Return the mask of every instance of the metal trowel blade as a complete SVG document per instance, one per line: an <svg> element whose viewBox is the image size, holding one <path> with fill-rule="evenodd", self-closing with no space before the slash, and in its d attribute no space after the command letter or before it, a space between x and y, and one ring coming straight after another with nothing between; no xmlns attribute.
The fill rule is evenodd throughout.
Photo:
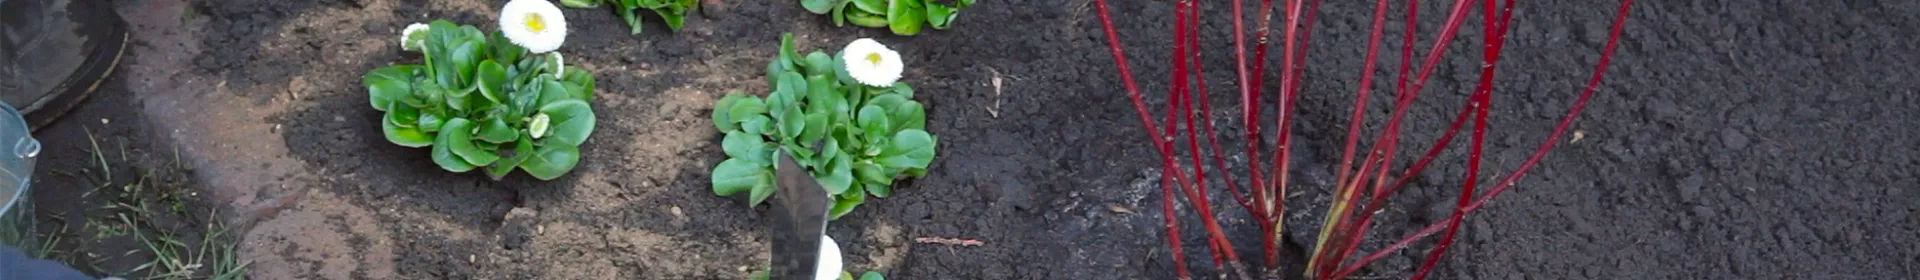
<svg viewBox="0 0 1920 280"><path fill-rule="evenodd" d="M816 274L825 229L832 203L830 196L818 182L783 149L779 154L779 161L776 167L776 189L771 210L772 226L772 260L771 279L811 280Z"/></svg>

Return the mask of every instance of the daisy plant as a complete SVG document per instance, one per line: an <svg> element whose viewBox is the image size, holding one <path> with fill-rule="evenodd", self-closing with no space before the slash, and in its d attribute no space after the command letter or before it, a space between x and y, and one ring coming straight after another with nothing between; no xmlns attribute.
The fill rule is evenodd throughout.
<svg viewBox="0 0 1920 280"><path fill-rule="evenodd" d="M941 30L949 29L958 15L959 10L973 4L976 0L800 0L803 7L810 12L821 15L830 15L835 26L843 26L849 22L857 26L877 28L887 28L897 35L910 36L918 34L927 26Z"/></svg>
<svg viewBox="0 0 1920 280"><path fill-rule="evenodd" d="M373 109L385 112L380 124L387 140L405 147L429 147L432 160L446 171L463 172L480 169L497 181L518 168L541 180L552 180L572 170L580 160L579 146L587 140L595 127L595 116L589 103L593 100L594 77L583 69L566 69L561 53L553 51L565 41L565 20L551 4L537 0L516 0L509 2L500 21L502 31L487 34L474 27L438 20L428 24L412 24L402 33L402 49L423 53L423 64L397 64L376 69L363 76Z"/></svg>
<svg viewBox="0 0 1920 280"><path fill-rule="evenodd" d="M892 184L898 177L923 177L934 157L937 138L926 131L925 106L913 100L914 88L899 80L903 67L898 53L871 39L856 40L835 56L816 50L803 56L796 52L791 34L782 37L779 55L767 65L767 77L772 92L764 98L738 93L729 94L717 102L712 116L717 129L723 133L722 146L729 158L717 165L711 175L713 191L720 196L749 193L751 205L758 205L772 195L774 190L774 162L781 147L789 150L799 164L807 168L836 201L831 213L835 219L851 211L870 195L883 198L892 194Z"/></svg>
<svg viewBox="0 0 1920 280"><path fill-rule="evenodd" d="M642 29L641 17L635 13L640 9L648 9L658 14L670 29L676 32L683 27L686 16L699 5L697 0L560 0L561 4L573 8L597 8L603 5L611 6L623 19L630 27L630 34L640 34Z"/></svg>

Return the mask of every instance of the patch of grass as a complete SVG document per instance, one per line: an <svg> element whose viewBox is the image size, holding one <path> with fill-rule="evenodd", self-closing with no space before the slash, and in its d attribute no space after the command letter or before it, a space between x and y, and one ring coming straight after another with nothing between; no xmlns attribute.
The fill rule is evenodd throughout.
<svg viewBox="0 0 1920 280"><path fill-rule="evenodd" d="M93 155L97 162L98 166L105 176L99 179L102 182L111 182L113 177L112 174L112 168L108 163L104 154L100 148L97 140L89 129L86 132L91 147L90 152Z"/></svg>
<svg viewBox="0 0 1920 280"><path fill-rule="evenodd" d="M93 239L102 240L114 237L127 235L121 225L108 222L93 217L89 217L84 225L88 230L94 232Z"/></svg>
<svg viewBox="0 0 1920 280"><path fill-rule="evenodd" d="M75 204L73 208L81 217L69 223L63 214L50 217L59 225L58 232L46 232L36 245L15 245L19 247L38 247L36 257L61 261L87 272L136 279L244 279L249 262L239 260L236 253L238 237L218 222L217 214L193 206L190 199L194 194L185 175L177 146L172 147L172 156L141 149L142 145L114 137L98 138L89 130L85 166L63 170L54 170L56 174L80 179L87 188L74 200L60 202ZM109 149L119 144L119 157L108 155ZM195 229L200 221L206 221L203 228ZM206 215L206 219L193 219L197 215Z"/></svg>
<svg viewBox="0 0 1920 280"><path fill-rule="evenodd" d="M131 270L127 275L134 275L138 272L147 272L145 279L185 280L190 279L245 279L245 273L251 261L238 261L236 254L236 244L229 242L228 229L216 223L208 223L205 233L200 239L197 245L190 245L172 234L160 232L152 234L136 234L138 238L154 256L153 260Z"/></svg>
<svg viewBox="0 0 1920 280"><path fill-rule="evenodd" d="M65 228L61 227L57 233L49 234L40 239L41 243L37 248L27 252L28 255L37 258L46 259L56 255L60 255L60 251L56 247L60 242L65 232Z"/></svg>

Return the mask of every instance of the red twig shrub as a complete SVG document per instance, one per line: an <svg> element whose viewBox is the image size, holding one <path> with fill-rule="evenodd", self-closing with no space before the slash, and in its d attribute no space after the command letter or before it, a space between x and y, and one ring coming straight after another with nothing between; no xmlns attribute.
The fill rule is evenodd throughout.
<svg viewBox="0 0 1920 280"><path fill-rule="evenodd" d="M1420 279L1429 274L1452 243L1464 218L1509 188L1552 149L1596 92L1619 40L1633 0L1622 0L1609 38L1590 82L1550 135L1525 162L1483 194L1476 196L1496 72L1517 0L1455 0L1440 33L1416 69L1412 68L1418 18L1417 0L1406 0L1405 29L1393 111L1362 157L1358 148L1365 134L1363 127L1390 2L1376 0L1366 57L1335 182L1333 205L1325 216L1305 273L1316 279L1342 279L1370 263L1436 233L1442 235L1412 278ZM1227 170L1208 100L1199 41L1201 10L1197 0L1175 0L1168 109L1157 123L1134 79L1105 0L1096 0L1096 7L1122 82L1162 163L1162 205L1178 278L1191 278L1180 242L1176 194L1183 195L1200 216L1216 267L1231 266L1231 272L1243 279L1249 276L1212 212L1207 194L1208 171L1203 157L1210 149L1215 172L1234 199L1259 221L1268 268L1277 268L1278 237L1283 231L1284 204L1293 144L1290 134L1306 69L1305 61L1320 0L1283 0L1280 81L1276 100L1278 133L1269 170L1261 167L1263 87L1273 0L1262 0L1252 57L1247 56L1245 15L1242 0L1231 0L1236 75L1249 161L1244 189ZM1412 165L1396 172L1392 166L1399 146L1401 123L1448 47L1478 3L1483 25L1481 73L1467 105L1462 107L1445 133ZM1377 210L1444 151L1469 119L1474 122L1464 184L1451 216L1356 260L1352 260ZM1191 172L1179 165L1180 154L1186 154ZM1200 134L1205 136L1207 150L1202 148ZM1194 121L1196 102L1200 121ZM1175 144L1185 137L1186 147Z"/></svg>

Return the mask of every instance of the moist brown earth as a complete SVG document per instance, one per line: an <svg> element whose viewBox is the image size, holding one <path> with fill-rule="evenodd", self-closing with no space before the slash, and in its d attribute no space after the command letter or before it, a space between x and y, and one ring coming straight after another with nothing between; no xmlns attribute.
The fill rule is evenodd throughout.
<svg viewBox="0 0 1920 280"><path fill-rule="evenodd" d="M364 0L264 1L125 0L116 2L138 33L128 69L79 113L129 116L120 138L150 152L177 145L210 203L244 231L241 251L258 279L360 278L499 279L739 279L766 261L765 211L710 192L707 172L724 157L707 116L713 101L731 91L764 92L763 68L783 32L794 32L802 49L833 49L855 38L874 37L900 51L909 66L905 75L929 110L929 130L943 139L929 177L903 182L894 197L872 200L828 229L847 252L850 271L878 270L896 279L1167 279L1173 275L1160 209L1158 163L1114 69L1092 1L987 1L963 11L954 29L901 38L879 29L837 28L788 1L725 1L724 17L694 17L676 34L649 16L645 34L634 35L608 10L566 9L571 34L564 48L570 64L596 73L598 124L579 168L554 182L516 175L501 181L441 171L422 149L402 148L383 140L359 75L388 63L418 63L394 42L404 24L442 18L491 30L499 6L482 2ZM1915 133L1920 126L1916 47L1920 3L1862 0L1842 4L1643 1L1636 5L1606 83L1566 140L1512 190L1469 219L1437 275L1449 279L1510 278L1656 279L1717 278L1899 279L1920 273L1920 224ZM1506 176L1538 146L1590 77L1618 5L1583 1L1521 2L1497 81L1483 176ZM1361 67L1371 4L1328 0L1316 29L1299 116L1290 233L1283 263L1296 268L1323 209ZM1434 140L1478 77L1479 17L1473 16L1413 109L1403 150L1421 149ZM1151 108L1164 108L1171 19L1170 1L1113 1L1112 13ZM1365 251L1447 216L1463 182L1465 154L1450 151L1384 211ZM1203 48L1224 147L1241 147L1227 6L1208 1ZM1259 262L1258 229L1219 187L1213 189L1216 210L1244 260ZM1181 209L1186 256L1201 278L1219 278L1192 211ZM1363 276L1404 278L1432 246L1425 242L1374 265ZM56 146L83 141L70 131L97 121L71 116L39 136ZM1430 45L1450 2L1425 1L1419 46ZM1391 92L1377 90L1370 131L1382 126ZM1382 54L1380 89L1390 88L1398 52ZM973 239L985 245L970 247L915 242L920 237ZM43 171L86 162L53 158ZM1387 29L1391 39L1401 31L1397 10Z"/></svg>

